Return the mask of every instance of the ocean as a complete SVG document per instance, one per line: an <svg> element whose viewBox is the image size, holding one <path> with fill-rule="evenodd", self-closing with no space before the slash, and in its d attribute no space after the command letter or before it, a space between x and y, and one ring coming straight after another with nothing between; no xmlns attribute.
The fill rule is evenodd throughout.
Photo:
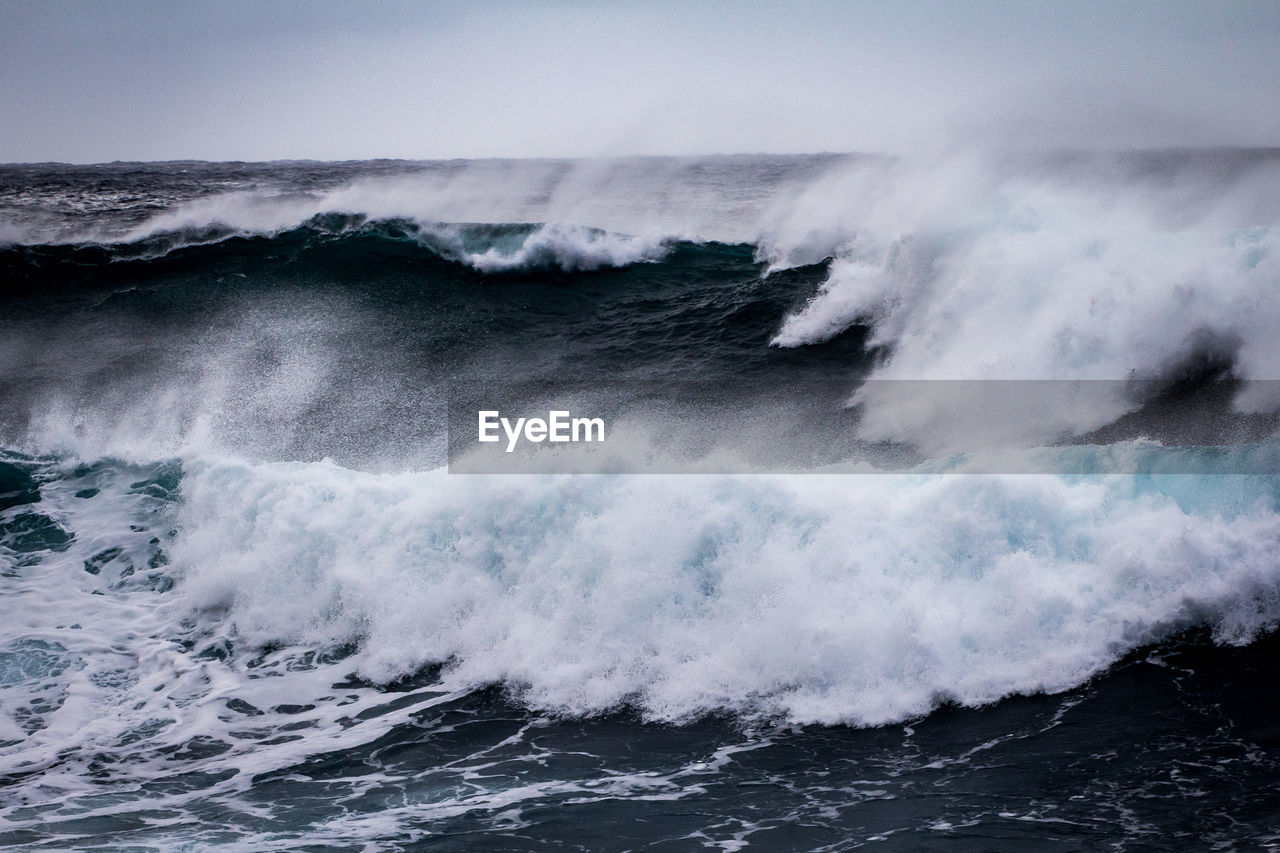
<svg viewBox="0 0 1280 853"><path fill-rule="evenodd" d="M949 152L916 159L844 155L548 160L0 165L0 845L10 849L197 850L1243 850L1280 848L1280 420L1280 149L1184 149L1105 152ZM601 417L605 441L578 447L479 445L473 432L484 406L516 416L563 410Z"/></svg>

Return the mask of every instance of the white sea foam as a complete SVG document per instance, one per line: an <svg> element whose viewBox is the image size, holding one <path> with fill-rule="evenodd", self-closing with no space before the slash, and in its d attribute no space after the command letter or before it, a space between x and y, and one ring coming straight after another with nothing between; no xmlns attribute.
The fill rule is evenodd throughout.
<svg viewBox="0 0 1280 853"><path fill-rule="evenodd" d="M446 256L486 273L526 270L558 269L564 272L586 271L658 260L667 253L669 240L661 237L641 238L570 225L544 224L512 240L500 241L511 245L487 244L476 248L474 236L469 239L466 228L447 224L423 224L419 233L421 242Z"/></svg>
<svg viewBox="0 0 1280 853"><path fill-rule="evenodd" d="M1154 176L1108 169L1013 172L983 159L956 158L932 164L861 163L841 179L844 198L813 190L776 225L768 255L781 265L834 256L826 282L808 304L786 317L772 343L785 348L824 342L859 322L872 327L871 343L886 348L887 357L872 379L1170 379L1198 358L1230 362L1237 378L1257 380L1277 379L1280 349L1273 331L1280 322L1280 166L1273 158L1229 177L1173 167ZM888 384L855 398L869 413L862 426L864 437L936 443L952 413L939 397L926 409L895 404ZM1057 418L1011 418L991 413L1031 443L1096 429L1141 403L1114 386L1084 409L1057 407ZM1236 403L1244 411L1270 411L1280 406L1270 385L1253 386ZM825 247L802 227L809 222L829 222Z"/></svg>
<svg viewBox="0 0 1280 853"><path fill-rule="evenodd" d="M23 799L0 807L0 816L23 828L41 820L113 815L135 807L133 800L98 796L172 773L176 759L197 764L203 781L193 789L153 791L151 803L175 821L190 804L235 803L267 773L295 767L317 754L366 749L480 685L502 684L529 706L562 714L591 714L629 703L651 718L676 720L711 711L775 714L794 722L873 724L914 717L949 699L975 706L1015 693L1063 690L1082 683L1132 649L1190 625L1210 625L1220 642L1243 643L1280 620L1274 545L1280 526L1273 477L866 476L862 477L470 477L431 472L376 476L324 463L251 464L230 459L187 458L179 503L173 500L174 469L115 461L46 463L40 503L4 511L5 521L33 509L77 534L64 551L38 553L29 565L0 550L7 620L0 628L0 772L24 775ZM715 759L654 776L565 781L446 797L429 814L446 815L567 791L587 797L636 796L679 799L688 777L715 771ZM378 681L394 679L444 661L443 682L389 693L348 680L352 669ZM349 781L355 796L391 781L397 770L373 770ZM491 760L483 738L476 755L448 771L460 777ZM315 652L354 643L354 656L329 661ZM360 829L336 823L335 837Z"/></svg>
<svg viewBox="0 0 1280 853"><path fill-rule="evenodd" d="M250 644L361 644L356 664L366 676L385 681L432 662L451 661L444 681L451 690L505 682L534 707L588 714L632 702L654 717L678 719L717 709L779 713L797 721L875 724L920 715L947 698L975 706L1013 693L1062 690L1080 684L1131 648L1205 621L1222 641L1243 642L1280 618L1274 546L1280 527L1264 486L1234 478L1180 478L1169 495L1126 478L1071 480L1051 477L677 478L647 477L455 477L436 472L390 476L356 473L330 464L220 464L194 467L186 482L176 557L185 574L181 595L197 612L222 613Z"/></svg>
<svg viewBox="0 0 1280 853"><path fill-rule="evenodd" d="M802 310L787 318L774 342L782 347L821 342L861 319L875 326L874 343L893 346L893 357L879 375L884 378L1126 378L1134 373L1153 377L1207 339L1239 348L1240 368L1248 378L1273 379L1276 354L1271 337L1261 333L1280 315L1280 301L1268 296L1279 273L1280 206L1261 222L1234 222L1208 205L1192 222L1170 223L1151 192L1142 189L1055 186L1051 180L1000 179L989 174L962 180L896 167L879 176L883 184L855 215L856 235L847 246L830 247L837 256L823 290ZM1265 178L1280 182L1280 166Z"/></svg>

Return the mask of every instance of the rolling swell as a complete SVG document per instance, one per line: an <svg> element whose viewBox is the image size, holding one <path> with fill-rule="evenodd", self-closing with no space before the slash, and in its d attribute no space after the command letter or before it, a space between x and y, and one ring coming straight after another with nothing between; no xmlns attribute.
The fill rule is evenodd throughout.
<svg viewBox="0 0 1280 853"><path fill-rule="evenodd" d="M205 265L226 266L271 260L281 263L315 264L366 261L379 257L412 259L429 255L473 267L482 272L584 271L662 259L671 241L663 240L644 241L589 228L555 227L530 223L488 224L421 224L407 218L371 219L362 214L318 214L295 227L267 233L256 233L218 222L150 233L128 241L16 244L1 247L6 273L35 281L60 266L96 267L107 264L168 262L170 269ZM129 267L128 274L138 274L146 266Z"/></svg>
<svg viewBox="0 0 1280 853"><path fill-rule="evenodd" d="M465 302L497 321L496 333L509 331L501 314L521 312L530 317L584 313L601 299L602 326L620 323L623 333L641 321L650 326L666 324L664 334L674 341L689 335L695 322L704 334L747 334L756 345L764 325L774 331L780 313L812 293L826 265L777 273L764 285L764 268L749 245L660 240L635 242L656 248L639 251L627 239L595 229L554 228L531 224L463 224L426 227L404 219L370 221L361 215L330 214L272 235L246 234L221 225L155 234L130 243L13 245L0 250L0 269L16 286L4 299L16 311L43 306L47 298L75 301L77 294L148 289L161 301L169 300L216 301L212 294L312 288L338 290L384 305L429 303L444 313L466 312ZM707 356L715 356L711 338L705 338ZM101 300L86 304L86 310L101 310ZM607 250L614 244L625 247L614 255Z"/></svg>
<svg viewBox="0 0 1280 853"><path fill-rule="evenodd" d="M365 306L408 313L423 323L425 335L472 315L486 323L490 340L519 335L522 327L556 333L568 345L597 343L596 356L611 351L656 362L689 349L714 362L728 343L739 357L751 349L780 361L798 361L793 355L763 347L782 313L812 295L825 270L825 263L769 274L750 245L628 238L593 229L524 224L461 224L424 226L406 219L370 220L362 215L326 214L275 234L249 234L221 225L153 234L132 242L14 245L0 249L0 270L16 286L1 297L14 314L39 314L51 300L79 314L166 311L176 316L183 308L206 309L274 291L307 301L308 293L338 293ZM631 335L648 338L628 346Z"/></svg>
<svg viewBox="0 0 1280 853"><path fill-rule="evenodd" d="M511 377L551 383L743 380L746 376L780 389L796 381L823 381L867 358L859 330L800 352L767 346L780 318L815 291L826 269L823 263L767 274L751 245L658 240L661 249L639 261L628 239L597 230L524 224L423 226L405 219L376 220L332 213L275 234L232 233L220 226L154 234L128 243L12 246L0 252L0 263L15 286L2 298L15 329L9 345L51 367L49 371L0 370L0 387L18 403L0 418L0 430L11 444L34 449L77 447L92 455L133 453L143 445L180 453L203 422L204 441L267 458L335 458L367 465L441 463L445 382L473 377ZM622 246L596 269L581 266ZM81 445L86 436L109 437L108 444ZM69 436L65 422L85 424Z"/></svg>

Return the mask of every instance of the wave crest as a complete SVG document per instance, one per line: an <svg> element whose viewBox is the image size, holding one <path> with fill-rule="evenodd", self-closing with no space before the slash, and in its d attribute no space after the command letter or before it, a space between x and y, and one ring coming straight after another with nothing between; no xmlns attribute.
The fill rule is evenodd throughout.
<svg viewBox="0 0 1280 853"><path fill-rule="evenodd" d="M1182 155L1112 162L1100 158L1035 169L956 159L930 165L897 163L861 164L825 191L805 197L775 225L765 254L776 266L832 256L827 279L815 295L784 318L771 343L784 349L822 343L859 324L873 329L868 343L885 354L872 379L1179 379L1191 364L1225 364L1238 380L1276 380L1280 346L1273 331L1280 321L1280 160L1272 156L1232 158L1223 154L1202 161ZM893 423L896 439L921 440L939 418L885 410L874 414L865 437L884 438L873 422ZM1082 432L1066 420L1045 425L1030 440L1045 441ZM1243 412L1274 411L1280 402L1254 395L1235 401ZM1117 401L1092 427L1125 414L1134 401ZM805 223L825 223L826 245Z"/></svg>
<svg viewBox="0 0 1280 853"><path fill-rule="evenodd" d="M659 260L666 255L672 240L666 238L642 238L572 225L551 223L534 226L499 227L467 225L438 225L418 226L417 240L442 256L465 264L481 272L493 273L549 269L557 269L563 272L582 272Z"/></svg>
<svg viewBox="0 0 1280 853"><path fill-rule="evenodd" d="M449 690L504 683L535 707L576 714L599 713L629 702L654 718L681 719L722 710L781 715L798 722L878 724L922 715L946 699L977 706L1011 694L1064 690L1084 682L1131 650L1193 624L1210 623L1221 641L1242 642L1280 619L1274 544L1280 532L1272 483L1258 477L1253 498L1220 493L1217 478L1171 478L1157 486L1123 478L1077 481L1057 477L731 478L471 478L432 473L383 476L356 473L328 464L251 466L221 463L195 471L184 485L183 531L174 555L186 568L186 601L205 613L226 613L250 644L360 644L354 664L368 677L388 682L431 663L450 662L443 676Z"/></svg>
<svg viewBox="0 0 1280 853"><path fill-rule="evenodd" d="M75 262L86 260L113 262L161 260L186 250L220 246L235 241L264 241L290 253L363 237L419 246L434 255L488 274L556 270L569 273L621 267L664 259L676 241L666 236L639 237L564 223L452 223L420 222L400 218L372 220L362 214L329 213L314 216L295 227L263 231L245 230L220 221L150 232L136 238L114 241L10 246L10 252L67 255Z"/></svg>

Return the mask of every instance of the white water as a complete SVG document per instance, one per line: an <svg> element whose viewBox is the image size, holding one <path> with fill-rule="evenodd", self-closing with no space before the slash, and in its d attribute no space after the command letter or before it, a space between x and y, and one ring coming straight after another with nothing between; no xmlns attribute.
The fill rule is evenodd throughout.
<svg viewBox="0 0 1280 853"><path fill-rule="evenodd" d="M378 681L404 675L430 662L453 661L444 682L455 690L502 681L533 706L571 713L600 712L630 701L654 717L678 719L717 709L773 712L801 722L877 724L922 714L944 699L979 705L1009 694L1074 687L1134 647L1204 621L1225 641L1242 642L1280 617L1274 549L1280 525L1267 484L1235 477L1157 478L1167 485L1138 490L1132 478L1069 480L1051 477L467 477L438 473L366 475L327 464L217 464L195 467L186 481L175 560L184 567L183 597L201 611L224 612L251 644L360 644L359 670Z"/></svg>
<svg viewBox="0 0 1280 853"><path fill-rule="evenodd" d="M306 742L253 753L258 770L285 765L316 749L315 738L366 743L370 727L348 732L333 721L385 701L375 690L332 688L351 670L376 681L392 680L444 661L443 683L417 701L500 682L531 707L570 714L598 714L628 702L651 718L680 720L719 709L810 723L879 724L921 716L944 700L979 706L1012 694L1064 690L1081 684L1133 649L1193 625L1208 624L1220 642L1243 643L1280 620L1277 497L1271 477L856 476L849 477L461 476L441 472L369 475L325 463L252 463L188 459L177 506L129 486L144 470L112 462L85 476L46 483L39 507L78 534L70 549L14 573L6 583L6 610L14 615L0 633L5 668L1 733L27 737L0 750L10 770L41 768L74 744L85 758L147 732L135 760L202 734L222 739L247 721L224 705L235 697L266 711L278 704L313 704L320 731ZM314 669L294 666L302 653L351 643L355 656ZM144 568L152 536L174 561L153 571ZM109 546L124 549L92 576L82 564ZM249 746L239 742L215 767L243 765ZM18 719L39 695L57 700L55 709ZM256 727L293 722L289 711L252 720ZM194 654L226 643L233 650L226 660ZM89 499L71 495L92 483L104 490ZM167 593L151 577L177 580Z"/></svg>
<svg viewBox="0 0 1280 853"><path fill-rule="evenodd" d="M557 269L564 272L579 272L659 260L666 254L670 240L659 237L644 238L585 228L574 225L544 224L506 245L490 244L473 248L464 229L448 225L421 225L418 240L447 258L463 263L482 272L493 273L529 270Z"/></svg>
<svg viewBox="0 0 1280 853"><path fill-rule="evenodd" d="M997 169L989 161L960 159L925 167L903 164L856 168L845 175L843 202L824 192L811 192L782 224L778 263L812 259L815 252L797 237L806 221L827 221L827 231L843 236L824 287L809 303L786 318L772 343L788 348L825 341L859 322L873 327L872 342L891 353L871 379L1175 379L1188 364L1206 357L1230 362L1237 379L1276 379L1280 354L1274 330L1280 318L1280 165L1273 159L1233 175L1211 169L1176 169L1137 176L1119 167L1020 173ZM973 435L973 401L934 396L925 407L888 384L868 387L853 399L868 412L861 429L865 438L911 440L940 452ZM1120 385L1099 385L1084 399L1034 412L990 410L985 426L1001 441L1034 444L1099 428L1141 404ZM1250 385L1235 403L1245 413L1280 408L1273 386Z"/></svg>

